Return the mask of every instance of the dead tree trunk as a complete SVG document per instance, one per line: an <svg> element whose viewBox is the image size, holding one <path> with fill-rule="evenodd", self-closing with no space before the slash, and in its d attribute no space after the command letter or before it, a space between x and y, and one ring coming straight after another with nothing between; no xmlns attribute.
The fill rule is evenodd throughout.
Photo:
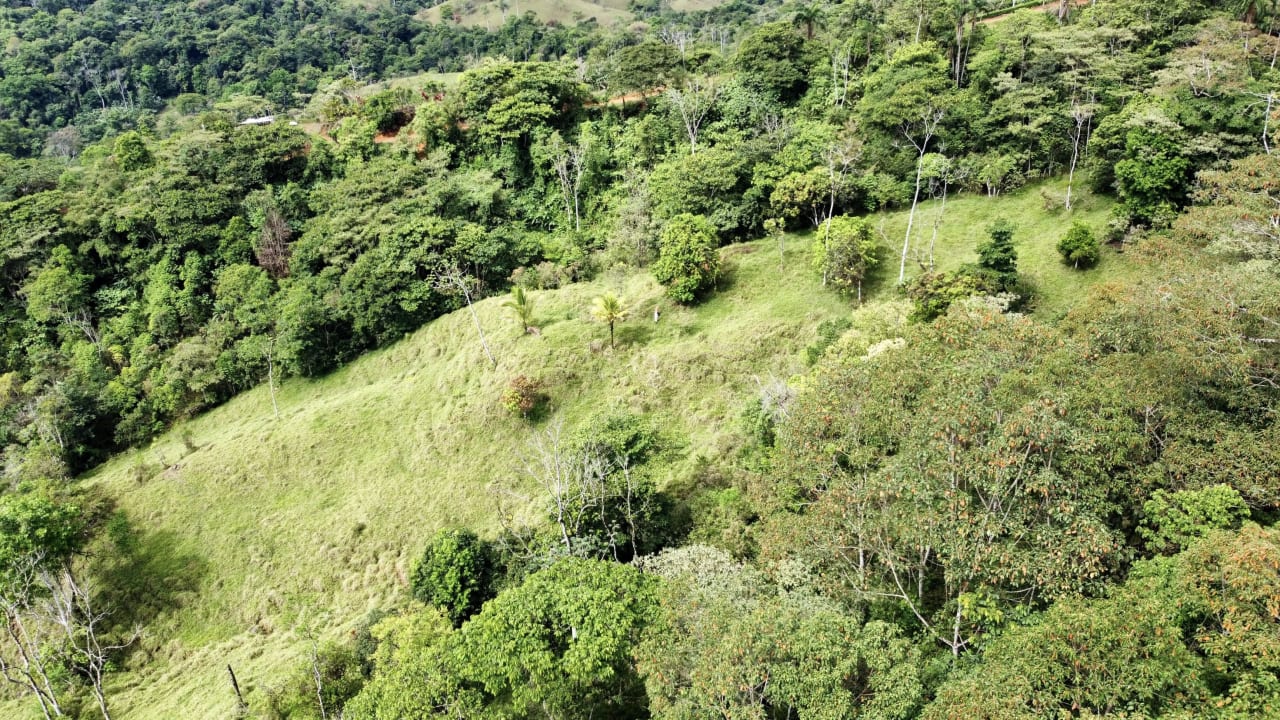
<svg viewBox="0 0 1280 720"><path fill-rule="evenodd" d="M905 122L902 128L902 134L917 150L917 159L914 192L900 259L900 272L898 281L901 286L905 281L905 270L915 213L918 205L923 168L923 159L929 144L944 114L944 110L930 106L925 109L921 116L921 124L915 129Z"/></svg>

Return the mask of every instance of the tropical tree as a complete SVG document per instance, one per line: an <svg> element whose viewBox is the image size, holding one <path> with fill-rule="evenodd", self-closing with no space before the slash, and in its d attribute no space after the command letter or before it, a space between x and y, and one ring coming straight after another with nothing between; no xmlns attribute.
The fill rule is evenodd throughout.
<svg viewBox="0 0 1280 720"><path fill-rule="evenodd" d="M923 715L926 720L1068 716L1097 717L1136 711L1147 717L1197 717L1232 718L1261 717L1272 714L1280 697L1274 678L1280 662L1280 641L1275 631L1275 609L1280 601L1280 535L1274 530L1247 523L1237 531L1212 530L1178 555L1137 562L1125 583L1098 599L1065 598L1025 624L1013 627L985 648L981 662L947 680Z"/></svg>
<svg viewBox="0 0 1280 720"><path fill-rule="evenodd" d="M610 348L615 346L615 324L626 320L629 310L624 306L623 302L615 293L609 292L594 299L591 311L593 317L597 320L608 325L610 334Z"/></svg>
<svg viewBox="0 0 1280 720"><path fill-rule="evenodd" d="M1092 231L1088 226L1079 221L1075 221L1057 245L1058 252L1062 255L1064 261L1071 263L1074 268L1089 267L1096 263L1100 257L1099 244Z"/></svg>
<svg viewBox="0 0 1280 720"><path fill-rule="evenodd" d="M808 72L817 59L811 52L811 46L785 21L760 26L742 42L735 59L739 72L739 78L750 87L785 102L792 102L803 95L808 86L807 79Z"/></svg>
<svg viewBox="0 0 1280 720"><path fill-rule="evenodd" d="M1183 624L1188 621L1168 565L1138 567L1127 584L1111 597L1100 600L1065 599L1041 615L1034 624L1013 628L983 650L985 662L947 682L923 715L929 720L948 720L971 717L1002 718L1055 716L1078 713L1090 717L1105 716L1136 704L1148 717L1165 716L1159 711L1202 706L1206 699L1203 694L1203 666L1183 641Z"/></svg>
<svg viewBox="0 0 1280 720"><path fill-rule="evenodd" d="M509 298L502 303L503 307L511 310L519 322L523 333L533 332L534 328L532 324L533 316L533 299L523 287L517 285L513 287Z"/></svg>
<svg viewBox="0 0 1280 720"><path fill-rule="evenodd" d="M713 80L694 76L687 81L684 88L671 88L666 93L667 101L684 128L690 143L690 154L696 154L699 135L704 124L716 104L720 89Z"/></svg>
<svg viewBox="0 0 1280 720"><path fill-rule="evenodd" d="M482 604L492 595L494 575L494 557L488 545L469 530L445 530L437 533L429 542L412 575L411 585L414 597L429 605L439 608L449 617L455 627L479 610Z"/></svg>
<svg viewBox="0 0 1280 720"><path fill-rule="evenodd" d="M788 411L788 421L778 428L778 492L804 514L782 514L776 522L787 527L784 554L798 553L832 589L875 604L894 601L894 612L913 618L946 649L958 655L1016 606L1035 599L1051 599L1100 587L1122 556L1121 537L1108 523L1115 498L1132 491L1116 468L1145 456L1133 421L1097 425L1093 398L1054 387L1064 372L1077 377L1086 356L1083 348L1026 318L975 305L944 315L936 324L910 326L902 347L826 366Z"/></svg>
<svg viewBox="0 0 1280 720"><path fill-rule="evenodd" d="M792 23L797 26L803 26L806 38L810 40L814 39L815 28L823 25L824 14L822 10L816 3L809 2L797 4L792 12Z"/></svg>
<svg viewBox="0 0 1280 720"><path fill-rule="evenodd" d="M943 120L949 108L952 85L945 61L934 43L906 45L896 51L890 61L868 78L867 89L860 106L864 126L878 137L881 152L889 151L896 155L899 136L914 150L915 182L901 256L898 283L904 283L906 263L911 241L914 216L918 205L925 168L925 155L936 145Z"/></svg>
<svg viewBox="0 0 1280 720"><path fill-rule="evenodd" d="M977 272L988 279L995 288L1001 291L1011 290L1017 282L1017 253L1013 243L1014 226L1006 220L1000 218L988 228L989 239L977 247L979 259Z"/></svg>
<svg viewBox="0 0 1280 720"><path fill-rule="evenodd" d="M1234 161L1225 168L1201 171L1197 176L1196 204L1177 218L1176 227L1194 240L1205 243L1214 251L1243 258L1255 258L1273 261L1280 260L1280 225L1274 217L1275 208L1280 205L1280 190L1275 187L1274 179L1280 171L1280 154L1257 154Z"/></svg>
<svg viewBox="0 0 1280 720"><path fill-rule="evenodd" d="M785 592L769 583L760 572L736 562L723 551L695 544L643 559L644 570L666 581L658 588L659 613L635 652L638 668L644 677L651 709L657 718L740 718L791 717L823 719L870 717L903 720L917 710L922 693L916 651L896 627L882 621L863 623L832 603L803 590Z"/></svg>
<svg viewBox="0 0 1280 720"><path fill-rule="evenodd" d="M686 213L674 217L663 230L658 261L654 265L654 275L658 282L667 286L667 295L679 303L691 303L699 293L714 283L719 275L719 256L717 251L715 229L706 218Z"/></svg>
<svg viewBox="0 0 1280 720"><path fill-rule="evenodd" d="M841 217L829 219L829 230L813 242L813 264L822 274L824 282L830 282L843 290L855 289L860 303L862 296L862 284L867 273L877 262L876 254L878 247L869 225L863 218Z"/></svg>
<svg viewBox="0 0 1280 720"><path fill-rule="evenodd" d="M679 53L669 45L655 40L647 40L638 44L623 48L611 59L609 76L612 87L624 93L632 92L641 93L674 84L682 78L683 74L681 59Z"/></svg>

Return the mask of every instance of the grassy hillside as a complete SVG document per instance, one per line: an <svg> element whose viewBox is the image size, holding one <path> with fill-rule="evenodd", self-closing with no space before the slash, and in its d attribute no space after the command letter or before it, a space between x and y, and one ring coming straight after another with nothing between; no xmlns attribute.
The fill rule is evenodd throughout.
<svg viewBox="0 0 1280 720"><path fill-rule="evenodd" d="M519 373L544 379L555 408L571 429L604 405L617 404L653 413L666 430L687 442L686 460L668 469L672 477L689 472L698 454L714 455L733 445L737 414L755 391L754 374L785 376L799 369L798 351L812 340L817 323L849 311L849 302L816 286L798 244L788 254L788 270L780 275L772 247L755 244L725 250L731 272L717 296L696 310L671 307L648 275L613 278L535 295L542 337L522 337L495 298L477 308L500 364L490 370L466 312L449 315L385 351L377 352L320 381L289 381L279 397L281 417L275 421L265 387L186 424L188 448L177 431L136 456L119 458L92 477L119 499L121 507L165 544L160 566L200 568L176 609L151 626L146 650L156 661L119 696L123 717L215 716L233 707L225 666L232 662L252 701L302 647L293 631L303 623L329 628L359 619L368 609L391 604L405 591L407 574L426 537L439 527L459 524L493 532L495 504L486 487L492 480L520 477L523 451L534 429L503 411L497 400L506 382ZM619 328L617 349L607 349L607 331L587 316L592 296L616 288L633 305L633 320ZM139 481L138 465L162 462L174 467L151 474ZM654 326L651 308L662 304L662 321Z"/></svg>
<svg viewBox="0 0 1280 720"><path fill-rule="evenodd" d="M415 91L432 82L439 83L447 88L456 86L462 73L426 72L393 78L366 85L355 92L363 98L385 90L399 88L408 88Z"/></svg>
<svg viewBox="0 0 1280 720"><path fill-rule="evenodd" d="M993 199L978 195L960 195L949 198L943 211L941 202L922 203L916 214L907 266L908 280L922 273L921 262L926 262L935 222L942 211L934 254L937 267L944 270L977 260L975 247L987 237L987 229L996 219L1005 218L1015 225L1014 241L1019 253L1018 269L1023 280L1036 290L1035 313L1046 319L1059 315L1072 305L1084 284L1128 278L1131 268L1114 249L1104 247L1099 264L1090 270L1078 271L1064 265L1055 246L1074 220L1089 224L1097 237L1102 237L1112 202L1109 198L1093 196L1078 179L1073 191L1073 209L1069 212L1060 208L1066 193L1066 180L1054 179L1025 188L1012 195ZM878 273L884 287L895 282L907 223L907 212L879 213L872 221L882 234L882 264ZM1057 205L1055 210L1046 209L1049 204Z"/></svg>
<svg viewBox="0 0 1280 720"><path fill-rule="evenodd" d="M446 5L451 9L456 20L465 25L480 26L493 29L501 26L506 15L532 12L543 22L553 21L569 25L594 18L600 25L613 25L624 24L636 19L628 9L628 0L504 0L452 0L421 11L418 17L434 22L439 22L448 18L442 18L441 6ZM673 0L667 5L674 11L685 12L709 9L721 4L722 0Z"/></svg>
<svg viewBox="0 0 1280 720"><path fill-rule="evenodd" d="M820 322L850 313L851 301L821 287L809 266L807 237L790 236L781 265L776 243L767 239L722 250L728 272L718 292L696 309L671 306L648 274L606 274L594 282L534 293L540 337L522 336L496 297L476 306L499 363L496 370L488 366L467 312L453 313L321 380L290 380L280 389L277 420L266 387L256 389L164 436L149 448L115 459L88 478L112 495L142 533L139 558L128 571L154 608L133 673L118 676L111 689L121 718L229 717L234 704L225 665L233 665L252 707L261 708L266 690L281 679L307 646L299 634L307 627L331 636L351 627L370 609L391 606L403 597L409 571L426 537L441 526L464 525L490 534L497 529L491 481L521 478L522 457L532 434L546 428L509 416L497 399L508 381L521 373L545 382L554 414L572 430L605 406L620 406L650 413L682 447L663 474L669 483L690 476L701 457L717 458L737 447L738 413L770 374L784 378L803 369L801 354ZM992 218L1002 215L1016 221L1023 269L1044 292L1040 312L1059 313L1086 284L1130 272L1122 257L1107 249L1099 269L1080 274L1062 266L1053 248L1069 219L1045 211L1038 187L1006 198L953 197L938 233L937 260L944 269L972 259L972 248ZM893 286L905 212L876 215L889 244L882 272L869 287L868 303L901 302ZM607 348L607 330L588 316L590 300L605 290L619 291L632 308L631 320L619 327L617 349ZM1085 198L1076 215L1099 227L1108 209L1104 201ZM927 245L937 204L925 202L916 216L922 242ZM3 717L19 716L17 707L0 707ZM651 322L655 305L664 310L660 323ZM534 494L528 478L516 483ZM1061 182L1045 188L1061 193Z"/></svg>

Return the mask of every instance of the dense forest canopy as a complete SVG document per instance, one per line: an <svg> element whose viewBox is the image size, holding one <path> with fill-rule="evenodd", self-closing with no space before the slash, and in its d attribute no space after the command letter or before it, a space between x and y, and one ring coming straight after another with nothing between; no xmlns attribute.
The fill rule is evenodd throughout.
<svg viewBox="0 0 1280 720"><path fill-rule="evenodd" d="M721 419L736 440L689 478L664 474L686 447L643 407L612 406L562 434L539 381L520 373L504 388L502 404L534 437L524 469L540 487L536 522L502 511L500 534L455 527L429 538L401 596L334 642L311 641L304 667L279 667L276 691L236 697L241 717L778 718L1270 717L1280 714L1280 395L1280 7L1261 1L1121 0L1011 7L969 0L726 3L692 13L634 1L628 27L510 12L498 30L422 21L422 2L44 2L0 9L0 434L6 490L0 497L0 601L10 625L0 663L12 691L45 716L108 714L120 673L146 670L149 599L128 571L134 523L101 487L76 477L251 388L320 377L453 311L468 312L489 366L499 367L474 304L501 293L529 343L539 332L535 292L645 268L680 312L694 312L733 273L724 246L767 238L847 303L850 316L822 326L804 369L743 399L741 417ZM1037 192L1062 227L1052 239L1072 288L1068 309L1051 313L1018 262L1030 239L1018 217L986 217L972 261L944 266L935 253L949 198ZM617 332L636 312L613 291L582 310L609 333L591 352L624 354ZM1123 254L1134 277L1095 283L1089 273ZM1112 207L1103 226L1082 221L1081 203ZM905 213L905 233L886 233L883 210Z"/></svg>

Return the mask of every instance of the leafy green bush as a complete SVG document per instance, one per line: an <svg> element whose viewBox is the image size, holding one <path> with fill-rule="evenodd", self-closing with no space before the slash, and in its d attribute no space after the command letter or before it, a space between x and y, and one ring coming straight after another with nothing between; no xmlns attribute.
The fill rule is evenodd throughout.
<svg viewBox="0 0 1280 720"><path fill-rule="evenodd" d="M346 702L357 695L364 686L366 678L356 646L328 643L313 649L313 654L298 667L283 685L267 689L267 719L272 720L307 720L329 716L341 710Z"/></svg>
<svg viewBox="0 0 1280 720"><path fill-rule="evenodd" d="M907 294L913 301L913 307L908 319L918 322L930 321L946 313L947 309L956 301L992 290L991 285L975 274L964 272L935 272L922 274L907 286Z"/></svg>
<svg viewBox="0 0 1280 720"><path fill-rule="evenodd" d="M1197 490L1185 490L1171 493L1157 489L1143 507L1146 516L1137 530L1154 553L1175 552L1189 546L1193 540L1213 530L1236 529L1249 515L1249 510L1240 494L1228 485L1220 484Z"/></svg>
<svg viewBox="0 0 1280 720"><path fill-rule="evenodd" d="M717 250L715 228L704 218L685 213L677 216L670 221L662 232L659 258L653 268L656 280L667 287L667 295L677 302L686 304L694 301L697 294L714 284L719 275L719 258Z"/></svg>
<svg viewBox="0 0 1280 720"><path fill-rule="evenodd" d="M842 317L821 322L817 329L818 338L811 344L805 348L805 356L807 364L812 365L818 361L831 345L835 343L843 333L852 327L852 321L848 318Z"/></svg>
<svg viewBox="0 0 1280 720"><path fill-rule="evenodd" d="M856 289L859 301L862 295L862 284L867 274L877 263L877 244L865 219L843 216L832 219L816 233L813 245L813 266L822 274L824 281L846 291Z"/></svg>
<svg viewBox="0 0 1280 720"><path fill-rule="evenodd" d="M587 424L587 430L573 438L569 455L585 467L594 469L583 474L581 494L585 501L574 509L575 518L570 529L574 542L574 554L622 559L654 552L668 544L678 533L671 499L658 489L645 464L663 450L663 440L654 423L644 415L627 412L599 414Z"/></svg>
<svg viewBox="0 0 1280 720"><path fill-rule="evenodd" d="M1100 250L1099 243L1089 227L1083 223L1076 221L1071 226L1067 232L1057 245L1057 249L1065 261L1072 264L1074 268L1089 267L1097 263L1100 258Z"/></svg>
<svg viewBox="0 0 1280 720"><path fill-rule="evenodd" d="M1011 291L1017 283L1017 252L1013 242L1014 226L1006 220L1000 218L988 228L989 238L978 246L977 251L979 259L977 272L989 279L997 291Z"/></svg>
<svg viewBox="0 0 1280 720"><path fill-rule="evenodd" d="M424 603L441 608L456 627L479 610L484 601L492 597L495 578L493 553L488 544L469 530L444 530L437 533L428 544L419 563L412 573L411 588L413 596Z"/></svg>

